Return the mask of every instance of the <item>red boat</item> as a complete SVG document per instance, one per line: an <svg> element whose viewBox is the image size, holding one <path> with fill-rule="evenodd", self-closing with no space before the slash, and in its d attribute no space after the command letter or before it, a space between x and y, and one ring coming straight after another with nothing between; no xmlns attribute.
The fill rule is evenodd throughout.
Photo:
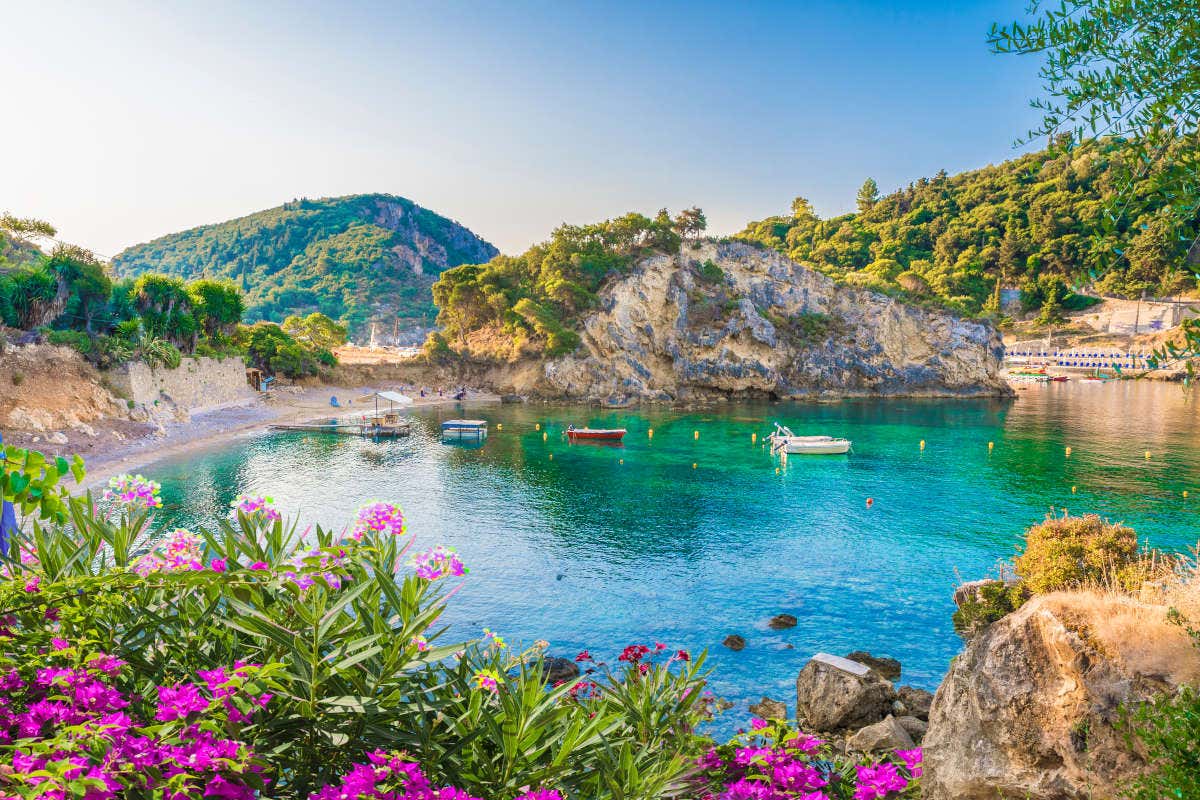
<svg viewBox="0 0 1200 800"><path fill-rule="evenodd" d="M626 433L626 429L602 429L580 428L569 427L566 432L569 439L620 441Z"/></svg>

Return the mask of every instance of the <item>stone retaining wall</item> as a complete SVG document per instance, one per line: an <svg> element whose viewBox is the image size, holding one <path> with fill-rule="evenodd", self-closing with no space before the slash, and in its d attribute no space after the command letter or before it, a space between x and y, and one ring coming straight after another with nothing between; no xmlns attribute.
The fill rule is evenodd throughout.
<svg viewBox="0 0 1200 800"><path fill-rule="evenodd" d="M255 394L246 381L244 361L238 357L229 357L219 360L207 357L193 358L184 357L178 368L150 367L143 362L131 362L108 372L105 377L116 392L140 405L148 406L165 399L171 401L177 409L191 411L252 398Z"/></svg>

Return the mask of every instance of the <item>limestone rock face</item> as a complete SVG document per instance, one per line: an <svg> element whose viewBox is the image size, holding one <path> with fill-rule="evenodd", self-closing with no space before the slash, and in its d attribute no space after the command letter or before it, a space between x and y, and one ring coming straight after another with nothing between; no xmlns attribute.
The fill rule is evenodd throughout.
<svg viewBox="0 0 1200 800"><path fill-rule="evenodd" d="M797 716L803 718L809 730L831 732L862 727L879 721L889 714L894 694L892 684L864 665L820 652L804 666L797 678Z"/></svg>
<svg viewBox="0 0 1200 800"><path fill-rule="evenodd" d="M1145 764L1114 727L1122 706L1146 701L1181 682L1194 681L1200 666L1200 658L1182 633L1163 621L1167 607L1139 607L1134 615L1126 609L1134 600L1113 601L1069 595L1048 595L1035 598L972 639L952 666L934 698L924 741L925 761L923 800L1106 800L1116 798Z"/></svg>
<svg viewBox="0 0 1200 800"><path fill-rule="evenodd" d="M847 659L861 663L876 671L880 676L893 681L899 679L902 669L901 663L896 659L884 656L875 656L865 651L854 651L846 655Z"/></svg>
<svg viewBox="0 0 1200 800"><path fill-rule="evenodd" d="M697 245L685 244L680 254L649 256L601 291L599 308L583 322L581 347L571 355L543 362L536 374L513 370L510 390L550 397L682 401L735 397L942 396L1009 395L1011 391L999 376L1003 345L995 328L941 311L917 308L880 294L844 286L777 253L743 243L706 241ZM720 268L719 280L699 267L707 261Z"/></svg>

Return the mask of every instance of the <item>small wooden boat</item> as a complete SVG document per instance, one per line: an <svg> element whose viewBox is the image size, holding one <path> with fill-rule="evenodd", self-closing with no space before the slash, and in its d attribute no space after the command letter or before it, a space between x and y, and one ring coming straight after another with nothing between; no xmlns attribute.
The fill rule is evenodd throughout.
<svg viewBox="0 0 1200 800"><path fill-rule="evenodd" d="M805 436L797 436L789 428L776 424L776 430L768 438L773 453L800 454L843 454L848 452L852 444L850 440L823 435Z"/></svg>
<svg viewBox="0 0 1200 800"><path fill-rule="evenodd" d="M615 429L607 429L575 428L572 426L567 429L566 434L569 439L576 440L589 440L618 441L622 440L627 431L623 428Z"/></svg>

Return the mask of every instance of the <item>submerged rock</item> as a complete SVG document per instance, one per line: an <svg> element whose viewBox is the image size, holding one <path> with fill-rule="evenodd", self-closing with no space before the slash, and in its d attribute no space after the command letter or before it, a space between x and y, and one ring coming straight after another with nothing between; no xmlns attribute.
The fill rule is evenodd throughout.
<svg viewBox="0 0 1200 800"><path fill-rule="evenodd" d="M730 634L723 641L723 645L732 650L736 651L740 651L744 649L746 645L746 640L742 636L735 634Z"/></svg>
<svg viewBox="0 0 1200 800"><path fill-rule="evenodd" d="M789 629L795 627L798 623L797 618L791 614L781 613L771 618L768 623L768 627L775 630Z"/></svg>
<svg viewBox="0 0 1200 800"><path fill-rule="evenodd" d="M865 651L855 651L846 655L845 658L864 664L877 672L880 676L889 680L896 680L900 677L902 666L898 660L888 657L876 657Z"/></svg>
<svg viewBox="0 0 1200 800"><path fill-rule="evenodd" d="M543 662L543 671L544 679L552 685L562 681L567 681L579 677L580 670L577 664L570 659L559 657L546 657Z"/></svg>
<svg viewBox="0 0 1200 800"><path fill-rule="evenodd" d="M787 711L786 704L780 701L776 701L764 696L759 703L749 705L750 712L760 718L767 720L787 720Z"/></svg>
<svg viewBox="0 0 1200 800"><path fill-rule="evenodd" d="M880 721L889 713L894 694L892 684L863 664L824 653L819 653L806 664L797 677L797 716L802 717L811 730L829 732L857 728Z"/></svg>

